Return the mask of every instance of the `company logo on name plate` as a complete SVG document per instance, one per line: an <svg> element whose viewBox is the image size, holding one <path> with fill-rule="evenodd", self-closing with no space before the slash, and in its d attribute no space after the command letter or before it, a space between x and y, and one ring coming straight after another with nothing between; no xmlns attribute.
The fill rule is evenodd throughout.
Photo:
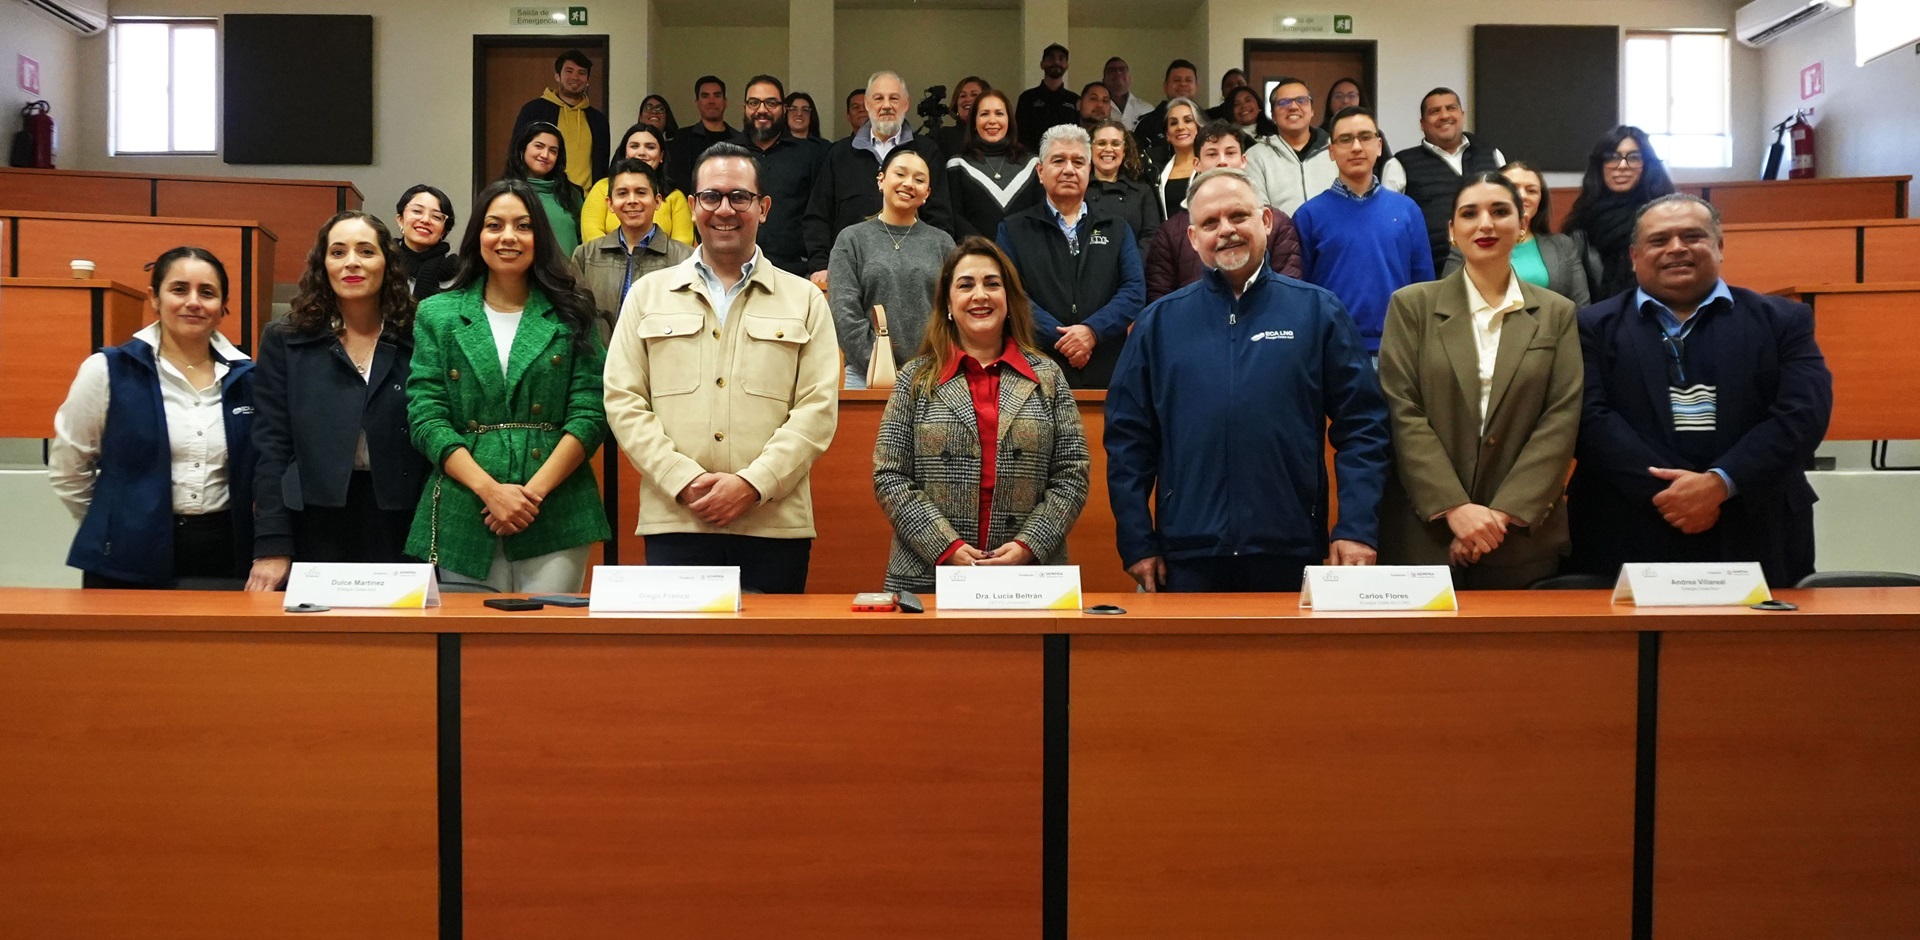
<svg viewBox="0 0 1920 940"><path fill-rule="evenodd" d="M1250 338L1250 342L1259 342L1265 340L1291 340L1295 338L1293 330L1270 330L1260 333L1256 333Z"/></svg>

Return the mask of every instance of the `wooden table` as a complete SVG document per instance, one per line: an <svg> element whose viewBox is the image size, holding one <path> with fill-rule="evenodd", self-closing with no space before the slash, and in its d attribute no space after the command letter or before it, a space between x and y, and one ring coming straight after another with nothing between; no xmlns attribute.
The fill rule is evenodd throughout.
<svg viewBox="0 0 1920 940"><path fill-rule="evenodd" d="M1920 927L1920 588L1780 592L1801 612L1614 608L1599 592L1463 593L1461 612L1366 615L1301 612L1294 595L1090 595L1132 610L1119 618L1055 612L850 615L846 596L754 597L742 614L597 616L576 609L504 614L457 594L441 610L281 614L276 596L24 590L0 591L0 831L0 937L1061 937L1896 938Z"/></svg>
<svg viewBox="0 0 1920 940"><path fill-rule="evenodd" d="M144 288L105 279L0 278L0 400L8 405L0 411L0 438L53 438L54 415L69 390L81 361L102 347L128 342L150 315Z"/></svg>

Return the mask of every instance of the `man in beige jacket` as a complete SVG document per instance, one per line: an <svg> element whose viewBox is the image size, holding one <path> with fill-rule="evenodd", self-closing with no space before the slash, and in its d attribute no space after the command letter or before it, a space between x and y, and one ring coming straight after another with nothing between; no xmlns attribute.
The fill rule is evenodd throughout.
<svg viewBox="0 0 1920 940"><path fill-rule="evenodd" d="M840 366L832 317L824 295L807 280L779 270L759 253L754 240L771 201L759 191L759 164L752 152L733 144L715 144L697 161L690 204L702 245L687 262L643 277L628 293L612 338L605 369L605 402L610 427L620 445L642 474L638 534L644 536L650 565L738 565L743 589L767 593L803 593L814 530L809 468L830 444L836 425Z"/></svg>

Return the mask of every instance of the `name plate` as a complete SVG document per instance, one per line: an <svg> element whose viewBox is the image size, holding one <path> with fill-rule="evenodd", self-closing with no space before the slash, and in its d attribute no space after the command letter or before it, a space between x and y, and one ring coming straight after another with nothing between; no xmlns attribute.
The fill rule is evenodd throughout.
<svg viewBox="0 0 1920 940"><path fill-rule="evenodd" d="M1328 611L1456 611L1458 606L1448 566L1308 566L1304 572L1300 601L1300 607Z"/></svg>
<svg viewBox="0 0 1920 940"><path fill-rule="evenodd" d="M941 609L995 610L1068 609L1078 610L1081 606L1081 582L1079 566L942 566L936 568L936 604Z"/></svg>
<svg viewBox="0 0 1920 940"><path fill-rule="evenodd" d="M1646 607L1684 606L1748 606L1773 599L1759 563L1629 563L1623 565L1612 596L1613 602Z"/></svg>
<svg viewBox="0 0 1920 940"><path fill-rule="evenodd" d="M590 612L738 612L741 606L740 569L736 566L594 566L588 607Z"/></svg>
<svg viewBox="0 0 1920 940"><path fill-rule="evenodd" d="M422 564L292 563L283 603L287 607L307 603L336 608L418 609L441 606L434 565Z"/></svg>

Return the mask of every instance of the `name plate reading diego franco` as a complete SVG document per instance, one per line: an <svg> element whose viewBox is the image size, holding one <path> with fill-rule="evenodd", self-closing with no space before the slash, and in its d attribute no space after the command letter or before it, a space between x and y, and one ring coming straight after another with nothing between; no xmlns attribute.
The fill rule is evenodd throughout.
<svg viewBox="0 0 1920 940"><path fill-rule="evenodd" d="M1322 611L1456 611L1458 606L1448 566L1310 566L1305 569L1299 606Z"/></svg>
<svg viewBox="0 0 1920 940"><path fill-rule="evenodd" d="M1079 566L943 566L936 568L936 602L939 609L994 610L1079 609L1081 605L1081 582Z"/></svg>
<svg viewBox="0 0 1920 940"><path fill-rule="evenodd" d="M588 611L596 613L685 612L726 613L739 611L741 603L740 570L737 566L594 566Z"/></svg>
<svg viewBox="0 0 1920 940"><path fill-rule="evenodd" d="M304 603L334 608L418 609L441 606L434 566L427 564L296 563L291 566L283 604L289 608Z"/></svg>
<svg viewBox="0 0 1920 940"><path fill-rule="evenodd" d="M1613 602L1645 607L1688 606L1748 606L1772 599L1761 565L1753 562L1740 563L1630 563L1622 566L1612 597Z"/></svg>

